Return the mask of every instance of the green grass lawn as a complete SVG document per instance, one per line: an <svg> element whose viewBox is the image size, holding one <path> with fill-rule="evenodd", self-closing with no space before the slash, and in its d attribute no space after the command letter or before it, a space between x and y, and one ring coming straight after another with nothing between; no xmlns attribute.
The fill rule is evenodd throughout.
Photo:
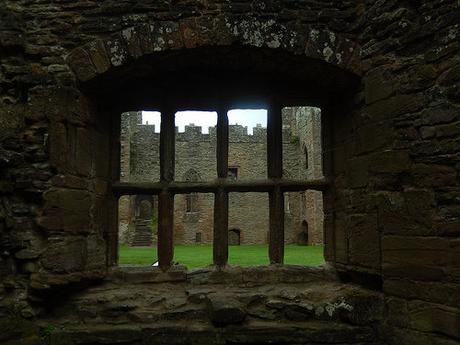
<svg viewBox="0 0 460 345"><path fill-rule="evenodd" d="M212 245L176 245L174 248L174 261L186 266L190 269L205 267L212 263ZM243 266L266 265L269 263L268 258L268 245L243 245L239 246L229 246L229 264ZM292 264L314 266L324 263L323 250L323 246L309 246L285 245L285 264ZM144 265L151 265L157 258L156 247L138 247L120 246L119 259L119 264Z"/></svg>

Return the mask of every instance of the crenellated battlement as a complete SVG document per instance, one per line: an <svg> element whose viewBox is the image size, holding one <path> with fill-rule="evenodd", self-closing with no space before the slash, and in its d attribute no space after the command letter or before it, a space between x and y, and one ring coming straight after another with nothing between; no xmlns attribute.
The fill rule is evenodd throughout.
<svg viewBox="0 0 460 345"><path fill-rule="evenodd" d="M267 133L267 128L260 125L253 127L253 134L248 134L248 126L236 125L229 125L229 142L237 142L266 143ZM215 141L217 130L215 126L211 127L208 127L208 133L203 133L203 129L202 126L197 126L193 124L185 125L184 131L179 131L179 127L175 127L176 137L176 142L184 142L188 141L193 142L206 142ZM155 131L157 127L153 124L143 124L136 119L133 121L126 121L122 123L122 126L131 126L129 133L139 141L148 140L159 141L160 133ZM283 129L283 141L292 142L296 136L292 131L290 125L285 125Z"/></svg>

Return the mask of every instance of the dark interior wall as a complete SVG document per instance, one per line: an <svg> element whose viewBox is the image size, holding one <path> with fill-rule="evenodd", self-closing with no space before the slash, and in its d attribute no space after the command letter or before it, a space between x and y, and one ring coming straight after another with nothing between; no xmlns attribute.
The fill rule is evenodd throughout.
<svg viewBox="0 0 460 345"><path fill-rule="evenodd" d="M459 187L459 156L460 138L458 73L459 57L458 29L459 9L456 1L373 1L362 7L362 23L359 36L363 69L362 90L354 97L351 113L337 109L333 129L335 146L334 169L336 175L335 224L335 256L338 268L369 273L381 276L387 304L387 324L393 333L387 336L390 344L449 343L446 338L460 338L460 307Z"/></svg>
<svg viewBox="0 0 460 345"><path fill-rule="evenodd" d="M151 1L53 2L11 1L0 3L0 244L1 248L0 275L3 281L1 312L12 305L24 317L31 317L37 310L30 307L25 290L32 291L29 295L55 287L102 277L105 272L106 258L113 259L116 249L108 244L117 234L107 232L115 216L107 214L113 200L107 195L107 184L116 170L110 163L116 153L111 125L115 113L106 106L116 102L134 83L113 76L128 76L123 68L135 61L144 61L144 68L129 74L132 81L144 74L150 65L141 55L161 51L210 46L245 45L298 56L304 55L332 66L338 73L326 74L315 68L303 70L312 77L303 87L317 99L332 83L347 87L345 74L362 75L362 84L352 99L338 96L338 88L326 96L336 101L323 104L325 136L326 171L334 180L334 188L325 197L326 258L346 274L346 278L381 285L386 295L388 339L397 343L411 343L407 337L425 343L459 337L459 220L458 155L459 142L458 101L458 6L456 1L255 1L243 2L185 1L167 2ZM265 61L277 61L276 68L288 80L298 74L297 65L264 52ZM273 67L260 58L244 68L262 72ZM358 59L356 41L363 47Z"/></svg>

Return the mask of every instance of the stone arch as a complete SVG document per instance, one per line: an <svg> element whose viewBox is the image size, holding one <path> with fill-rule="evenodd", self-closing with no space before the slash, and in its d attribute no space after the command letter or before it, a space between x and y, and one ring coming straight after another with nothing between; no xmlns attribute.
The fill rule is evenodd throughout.
<svg viewBox="0 0 460 345"><path fill-rule="evenodd" d="M149 195L137 195L135 198L135 216L136 218L145 219L151 219L152 217L154 205L153 204L153 197Z"/></svg>
<svg viewBox="0 0 460 345"><path fill-rule="evenodd" d="M152 204L150 201L146 200L142 200L139 204L139 218L144 219L150 219L152 214Z"/></svg>
<svg viewBox="0 0 460 345"><path fill-rule="evenodd" d="M279 23L273 20L267 20L248 18L231 19L223 17L216 18L207 16L196 18L187 18L176 21L167 21L147 23L127 28L107 38L97 39L71 51L67 57L67 63L79 81L86 82L114 68L119 68L128 64L132 61L150 54L172 50L214 46L229 46L237 44L260 48L280 49L293 54L323 61L359 76L361 75L360 50L359 45L344 36L323 28L310 27L306 30L298 30L294 27Z"/></svg>
<svg viewBox="0 0 460 345"><path fill-rule="evenodd" d="M151 222L154 218L154 196L148 195L136 195L135 198L134 230L130 243L133 246L150 246L154 240L154 235L156 232L156 226Z"/></svg>
<svg viewBox="0 0 460 345"><path fill-rule="evenodd" d="M199 91L200 101L215 109L215 94L227 96L226 90L236 99L249 90L255 89L254 98L265 105L269 95L275 94L280 98L291 96L290 90L299 91L292 96L313 105L328 104L332 95L341 95L340 103L355 92L360 80L359 46L349 39L324 29L297 30L272 21L249 20L240 19L233 21L203 17L199 19L183 19L176 22L166 22L139 25L125 30L109 37L97 39L71 51L65 60L80 82L79 86L88 97L89 104L95 104L103 116L112 119L112 115L135 109L158 109L171 92L179 93L179 97L171 97L170 102L184 102L180 105L187 108L189 100L197 101L190 95ZM110 251L108 262L116 262L116 239L112 230L108 237ZM223 69L224 76L237 76L253 83L246 83L222 78L207 66ZM213 75L218 85L207 82L207 78L199 79L201 86L207 85L207 89L191 88L196 80L191 78ZM181 78L184 72L191 72L185 82ZM247 63L241 56L252 57ZM112 123L109 132L116 128L116 124ZM168 87L163 87L162 81L166 81ZM336 110L331 107L330 112L334 115ZM329 242L334 246L333 237ZM144 67L150 74L144 73ZM218 82L225 79L225 84ZM255 66L257 70L248 69ZM171 70L177 74L170 75Z"/></svg>

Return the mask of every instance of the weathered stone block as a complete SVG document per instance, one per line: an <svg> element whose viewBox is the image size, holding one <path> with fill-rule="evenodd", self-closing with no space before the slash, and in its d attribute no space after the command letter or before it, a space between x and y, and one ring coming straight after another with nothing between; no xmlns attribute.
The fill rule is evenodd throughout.
<svg viewBox="0 0 460 345"><path fill-rule="evenodd" d="M436 71L433 65L414 65L408 69L406 74L403 77L404 81L403 82L403 86L404 90L413 91L427 89L433 85L436 77Z"/></svg>
<svg viewBox="0 0 460 345"><path fill-rule="evenodd" d="M169 21L164 22L155 22L151 23L149 27L150 41L154 52L163 51L167 49L179 49L184 47L184 43L186 39L181 31L182 22L178 22L180 23ZM188 22L188 19L184 21Z"/></svg>
<svg viewBox="0 0 460 345"><path fill-rule="evenodd" d="M418 301L412 301L408 303L409 323L412 328L422 331L440 333L451 337L460 338L460 312L458 308L452 308L430 303Z"/></svg>
<svg viewBox="0 0 460 345"><path fill-rule="evenodd" d="M430 164L415 164L411 167L410 171L415 185L422 187L441 187L452 186L456 185L457 173L455 168L446 165Z"/></svg>
<svg viewBox="0 0 460 345"><path fill-rule="evenodd" d="M110 60L107 53L103 40L99 39L91 42L85 48L90 57L92 62L98 73L103 73L109 70L111 66Z"/></svg>
<svg viewBox="0 0 460 345"><path fill-rule="evenodd" d="M369 176L368 172L370 168L370 158L366 157L359 157L352 159L348 160L347 165L347 169L346 173L347 177L347 182L351 188L358 188L367 186Z"/></svg>
<svg viewBox="0 0 460 345"><path fill-rule="evenodd" d="M363 77L364 85L365 98L367 105L377 101L387 98L393 94L395 85L395 77L394 73L391 69L391 67L385 66L380 66L370 71Z"/></svg>
<svg viewBox="0 0 460 345"><path fill-rule="evenodd" d="M432 226L433 218L433 207L435 206L434 193L428 190L408 190L402 193L396 192L382 192L377 195L378 218L379 224L386 235L387 234L412 235L434 235L436 233Z"/></svg>
<svg viewBox="0 0 460 345"><path fill-rule="evenodd" d="M345 215L342 214L341 216L337 215L334 226L335 240L335 261L340 263L347 264L348 262L349 235L349 228L345 220Z"/></svg>
<svg viewBox="0 0 460 345"><path fill-rule="evenodd" d="M372 155L369 164L369 170L373 172L382 173L400 173L409 169L411 164L411 160L407 151L396 151L386 150L388 151L379 152Z"/></svg>
<svg viewBox="0 0 460 345"><path fill-rule="evenodd" d="M89 129L81 128L77 128L76 133L76 144L75 167L78 174L85 175L89 175L92 169L92 153L94 148L92 143L91 134Z"/></svg>
<svg viewBox="0 0 460 345"><path fill-rule="evenodd" d="M392 97L385 100L378 101L374 103L363 109L363 110L369 117L373 121L379 121L391 119L398 117L405 114L414 113L422 109L424 105L423 98L421 94L409 94L407 95L396 95Z"/></svg>
<svg viewBox="0 0 460 345"><path fill-rule="evenodd" d="M137 59L143 55L142 46L141 44L142 38L139 36L145 33L141 30L138 30L137 27L131 27L126 29L121 32L121 36L123 37L125 43L129 54L133 59Z"/></svg>
<svg viewBox="0 0 460 345"><path fill-rule="evenodd" d="M349 252L348 254L350 263L356 264L360 266L367 266L376 269L380 269L380 236L375 215L369 214L371 215L356 214L358 215L350 215L348 220L349 234Z"/></svg>
<svg viewBox="0 0 460 345"><path fill-rule="evenodd" d="M82 237L72 237L53 237L49 239L49 243L41 258L40 262L45 269L58 273L67 273L84 270L87 260L87 246L86 239Z"/></svg>
<svg viewBox="0 0 460 345"><path fill-rule="evenodd" d="M415 299L457 307L460 307L460 284L441 282L417 281L405 279L396 279L386 278L383 287L385 293L403 298Z"/></svg>
<svg viewBox="0 0 460 345"><path fill-rule="evenodd" d="M312 29L309 33L305 49L305 55L313 58L317 58L344 68L349 69L353 72L359 75L361 74L361 64L356 59L360 52L360 47L350 40L339 35L331 31L322 29Z"/></svg>
<svg viewBox="0 0 460 345"><path fill-rule="evenodd" d="M445 125L441 125L436 127L436 137L440 138L447 137L455 137L459 135L460 133L460 122L453 122L455 123Z"/></svg>
<svg viewBox="0 0 460 345"><path fill-rule="evenodd" d="M86 269L93 270L98 269L105 270L106 264L106 243L103 238L101 234L92 234L86 237L86 243Z"/></svg>
<svg viewBox="0 0 460 345"><path fill-rule="evenodd" d="M71 52L67 58L67 62L76 75L79 80L84 82L89 80L93 78L97 75L97 71L91 60L89 54L82 48L77 48Z"/></svg>
<svg viewBox="0 0 460 345"><path fill-rule="evenodd" d="M378 123L367 125L360 127L356 130L357 138L355 149L356 154L361 154L374 151L381 148L386 146L391 143L394 138L394 129L386 122Z"/></svg>
<svg viewBox="0 0 460 345"><path fill-rule="evenodd" d="M18 259L23 260L29 260L38 258L40 256L41 252L37 250L31 249L23 249L15 253L15 257Z"/></svg>
<svg viewBox="0 0 460 345"><path fill-rule="evenodd" d="M436 129L435 127L431 127L425 126L427 127L422 127L419 129L421 137L424 139L426 139L434 137L436 134Z"/></svg>
<svg viewBox="0 0 460 345"><path fill-rule="evenodd" d="M452 220L453 221L439 222L436 226L436 231L439 236L448 236L459 237L460 233L460 221Z"/></svg>
<svg viewBox="0 0 460 345"><path fill-rule="evenodd" d="M57 175L53 176L52 181L53 186L58 187L64 188L79 189L86 189L88 186L88 182L86 179L79 177L71 175L65 175L59 174L61 175Z"/></svg>
<svg viewBox="0 0 460 345"><path fill-rule="evenodd" d="M208 305L210 317L212 322L217 326L224 326L234 324L240 324L245 320L246 316L246 312L242 303L235 299L230 296L217 294L213 294L208 296Z"/></svg>
<svg viewBox="0 0 460 345"><path fill-rule="evenodd" d="M67 136L67 131L65 125L61 123L53 123L50 128L49 144L49 153L51 162L58 170L58 172L66 172L68 168Z"/></svg>
<svg viewBox="0 0 460 345"><path fill-rule="evenodd" d="M129 56L127 48L124 43L124 38L120 35L115 35L108 39L104 41L104 42L108 56L112 66L117 67L121 66L129 60Z"/></svg>
<svg viewBox="0 0 460 345"><path fill-rule="evenodd" d="M445 277L445 272L444 267L452 263L450 252L448 239L436 237L417 237L395 236L384 236L382 242L382 258L384 265L384 273L389 276L396 276L405 277L423 280L440 279Z"/></svg>
<svg viewBox="0 0 460 345"><path fill-rule="evenodd" d="M88 232L90 228L90 217L91 199L90 195L87 191L81 190L64 189L52 188L44 194L45 204L43 213L38 220L39 225L48 230L60 230L62 231L69 230L81 232Z"/></svg>

